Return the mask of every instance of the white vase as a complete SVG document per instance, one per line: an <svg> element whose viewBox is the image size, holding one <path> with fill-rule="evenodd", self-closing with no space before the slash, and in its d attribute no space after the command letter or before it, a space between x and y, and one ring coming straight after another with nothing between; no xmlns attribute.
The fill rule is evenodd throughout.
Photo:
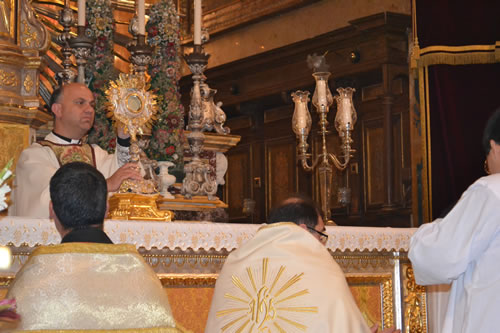
<svg viewBox="0 0 500 333"><path fill-rule="evenodd" d="M170 186L175 183L176 177L173 175L169 174L169 167L174 166L174 163L169 161L159 161L158 164L160 168L159 178L160 180L160 192L163 197L170 199L174 199L174 196L170 193L168 191L169 186Z"/></svg>

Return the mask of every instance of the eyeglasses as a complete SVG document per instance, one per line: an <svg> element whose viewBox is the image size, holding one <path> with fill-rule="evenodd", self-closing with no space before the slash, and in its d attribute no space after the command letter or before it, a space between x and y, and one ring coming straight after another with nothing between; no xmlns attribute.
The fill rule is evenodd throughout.
<svg viewBox="0 0 500 333"><path fill-rule="evenodd" d="M311 231L313 231L318 234L319 234L320 238L320 242L324 244L326 243L328 239L328 235L323 232L317 230L309 226L306 227Z"/></svg>

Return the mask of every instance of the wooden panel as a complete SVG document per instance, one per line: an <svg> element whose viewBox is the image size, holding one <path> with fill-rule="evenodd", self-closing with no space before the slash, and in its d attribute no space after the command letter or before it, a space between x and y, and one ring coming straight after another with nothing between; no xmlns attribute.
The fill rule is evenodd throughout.
<svg viewBox="0 0 500 333"><path fill-rule="evenodd" d="M344 186L345 182L345 173L339 170L333 165L332 181L331 185L330 208L333 209L338 209L342 208L338 201L338 192L339 188ZM333 128L331 128L331 132L326 138L326 144L327 152L335 155L338 157L340 153L341 141L337 131ZM319 174L318 169L319 165L314 171L314 182L315 180L314 189L316 202L321 203L321 187ZM314 157L318 156L321 152L322 148L322 138L319 134L314 139Z"/></svg>
<svg viewBox="0 0 500 333"><path fill-rule="evenodd" d="M252 123L252 119L248 116L244 116L240 117L237 117L229 119L226 123L226 124L231 130L231 131L249 128L253 125Z"/></svg>
<svg viewBox="0 0 500 333"><path fill-rule="evenodd" d="M245 218L242 211L244 198L252 198L251 174L252 148L249 144L245 146L239 146L229 151L228 156L228 168L226 176L226 179L231 181L226 181L226 187L225 200L228 205L229 220Z"/></svg>
<svg viewBox="0 0 500 333"><path fill-rule="evenodd" d="M363 141L365 149L364 151L365 179L365 207L368 209L373 208L384 203L384 187L383 158L384 154L383 147L384 138L383 125L381 119L377 120L363 122Z"/></svg>
<svg viewBox="0 0 500 333"><path fill-rule="evenodd" d="M267 170L266 177L266 196L267 200L266 205L266 216L271 208L275 206L280 202L288 197L292 193L296 192L296 172L297 166L295 154L295 141L293 137L287 137L287 138L275 140L269 140L266 144L266 166Z"/></svg>
<svg viewBox="0 0 500 333"><path fill-rule="evenodd" d="M394 195L393 199L396 204L402 205L403 201L403 185L402 178L403 158L402 135L403 130L402 125L402 116L399 112L398 114L393 115L392 119L393 131L393 173Z"/></svg>

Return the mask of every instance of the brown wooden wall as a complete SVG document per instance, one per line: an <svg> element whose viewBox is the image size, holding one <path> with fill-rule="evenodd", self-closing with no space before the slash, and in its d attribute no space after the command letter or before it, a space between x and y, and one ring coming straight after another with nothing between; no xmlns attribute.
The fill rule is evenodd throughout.
<svg viewBox="0 0 500 333"><path fill-rule="evenodd" d="M298 89L314 91L314 80L306 62L307 54L328 52L326 57L331 70L330 88L333 94L337 87L351 86L355 88L354 103L359 117L353 134L355 154L348 169L343 172L335 171L333 193L331 204L334 221L341 225L410 226L410 187L409 116L407 48L407 31L411 21L408 16L390 13L382 13L350 22L350 26L318 37L207 70L206 75L210 86L218 90L215 101L223 101L231 133L241 135L241 142L228 152L229 165L223 200L228 203L230 222L263 222L271 208L292 193L301 192L310 195L319 202L319 190L317 173L306 173L297 161L296 138L290 127L294 108L290 93ZM332 124L336 109L332 108L328 117L332 131L326 141L330 152L338 153L340 140ZM337 201L337 188L348 183L352 191L352 202L344 208ZM314 123L309 142L314 153L320 148L315 108L309 106ZM257 201L254 217L245 216L242 203L246 197ZM187 107L191 80L186 76L180 83ZM353 53L359 54L359 59L353 59Z"/></svg>

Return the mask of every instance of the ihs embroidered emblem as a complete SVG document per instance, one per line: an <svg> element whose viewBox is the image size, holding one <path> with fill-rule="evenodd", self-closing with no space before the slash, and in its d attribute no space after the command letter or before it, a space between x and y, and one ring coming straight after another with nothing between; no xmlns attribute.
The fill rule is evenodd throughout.
<svg viewBox="0 0 500 333"><path fill-rule="evenodd" d="M292 329L306 332L307 326L295 315L299 313L306 314L318 313L318 308L314 306L297 306L302 302L302 298L309 293L308 289L301 289L299 283L305 273L296 274L287 279L283 277L286 268L282 265L273 277L268 278L268 269L269 259L265 257L262 261L262 268L260 274L256 274L257 280L253 277L256 270L246 267L247 278L245 284L242 278L232 275L232 284L237 287L238 293L232 294L227 293L223 296L237 304L241 304L241 307L234 307L216 312L217 317L228 317L229 322L222 327L222 332L242 332L246 328L245 332L288 332Z"/></svg>

